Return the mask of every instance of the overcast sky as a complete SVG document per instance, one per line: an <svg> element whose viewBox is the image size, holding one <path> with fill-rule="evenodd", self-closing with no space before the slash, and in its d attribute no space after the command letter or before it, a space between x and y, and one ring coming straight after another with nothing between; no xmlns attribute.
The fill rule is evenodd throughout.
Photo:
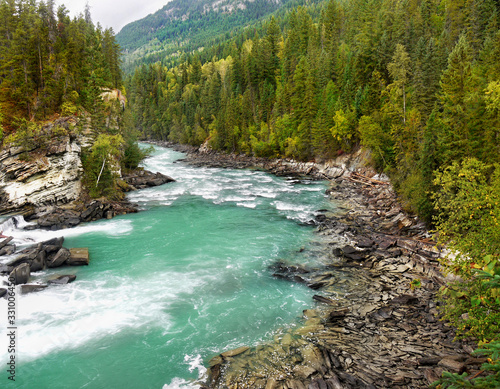
<svg viewBox="0 0 500 389"><path fill-rule="evenodd" d="M64 4L70 12L71 17L75 16L83 12L87 1L90 6L91 13L94 24L100 23L103 28L107 28L112 27L115 33L118 33L122 27L131 22L142 18L162 8L170 0L79 0L56 0L57 5Z"/></svg>

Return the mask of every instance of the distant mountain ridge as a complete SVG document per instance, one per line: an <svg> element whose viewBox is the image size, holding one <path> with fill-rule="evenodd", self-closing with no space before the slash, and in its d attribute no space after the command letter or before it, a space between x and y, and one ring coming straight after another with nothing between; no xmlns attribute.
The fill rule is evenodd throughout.
<svg viewBox="0 0 500 389"><path fill-rule="evenodd" d="M251 25L268 16L277 10L283 7L289 8L303 4L305 0L173 0L156 12L127 25L115 36L124 53L124 68L126 72L131 71L137 64L155 62L170 56L176 56L183 52L191 52L216 43L229 37L243 28Z"/></svg>

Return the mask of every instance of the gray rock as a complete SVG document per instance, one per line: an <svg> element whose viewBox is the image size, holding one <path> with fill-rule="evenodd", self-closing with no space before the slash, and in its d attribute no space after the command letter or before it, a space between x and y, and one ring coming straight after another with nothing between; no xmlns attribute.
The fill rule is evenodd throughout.
<svg viewBox="0 0 500 389"><path fill-rule="evenodd" d="M48 285L30 284L24 284L26 285L21 285L21 289L20 290L21 294L26 294L40 291L48 287L46 286Z"/></svg>
<svg viewBox="0 0 500 389"><path fill-rule="evenodd" d="M48 281L49 284L64 285L72 282L76 280L76 275L62 275Z"/></svg>
<svg viewBox="0 0 500 389"><path fill-rule="evenodd" d="M4 239L4 240L0 242L0 249L4 247L13 240L13 236L12 238L11 236Z"/></svg>
<svg viewBox="0 0 500 389"><path fill-rule="evenodd" d="M31 272L34 272L44 270L46 267L46 254L43 250L38 253L36 257L30 264L30 268Z"/></svg>
<svg viewBox="0 0 500 389"><path fill-rule="evenodd" d="M48 247L48 246L52 247L52 246L56 247L61 248L64 242L64 237L57 237L46 241L42 242L42 247ZM56 251L58 250L53 250ZM47 252L47 249L46 250Z"/></svg>
<svg viewBox="0 0 500 389"><path fill-rule="evenodd" d="M27 283L29 279L30 275L30 268L29 264L25 263L19 265L13 269L9 276L9 281L16 285L23 284Z"/></svg>
<svg viewBox="0 0 500 389"><path fill-rule="evenodd" d="M53 268L58 267L62 265L67 261L70 256L70 252L69 250L65 248L61 248L54 256L50 257L47 261L47 265L49 268Z"/></svg>
<svg viewBox="0 0 500 389"><path fill-rule="evenodd" d="M12 245L7 245L0 249L0 256L11 255L16 252L16 247L13 243Z"/></svg>

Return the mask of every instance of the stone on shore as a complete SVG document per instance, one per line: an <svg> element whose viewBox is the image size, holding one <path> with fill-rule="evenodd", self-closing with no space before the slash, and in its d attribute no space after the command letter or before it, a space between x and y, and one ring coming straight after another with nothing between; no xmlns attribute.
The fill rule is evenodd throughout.
<svg viewBox="0 0 500 389"><path fill-rule="evenodd" d="M136 189L143 189L149 187L158 186L167 183L176 181L172 178L159 172L153 173L146 170L136 170L133 174L124 176L123 179L126 183Z"/></svg>
<svg viewBox="0 0 500 389"><path fill-rule="evenodd" d="M23 263L15 267L9 275L9 281L11 282L15 285L24 284L28 282L30 275L30 267L28 263Z"/></svg>
<svg viewBox="0 0 500 389"><path fill-rule="evenodd" d="M13 244L11 245L7 245L0 249L0 256L3 256L10 255L14 254L16 250L16 246Z"/></svg>
<svg viewBox="0 0 500 389"><path fill-rule="evenodd" d="M61 275L48 281L48 284L63 285L68 284L76 280L76 275Z"/></svg>
<svg viewBox="0 0 500 389"><path fill-rule="evenodd" d="M56 254L48 258L47 263L48 268L53 268L58 267L64 264L70 257L70 251L66 248L63 247L58 250Z"/></svg>
<svg viewBox="0 0 500 389"><path fill-rule="evenodd" d="M37 284L23 284L25 285L21 285L20 293L22 294L26 294L40 291L45 289L46 287L47 289L47 285Z"/></svg>
<svg viewBox="0 0 500 389"><path fill-rule="evenodd" d="M8 237L4 239L0 242L0 249L1 249L10 243L13 239L13 237L11 236L9 237Z"/></svg>
<svg viewBox="0 0 500 389"><path fill-rule="evenodd" d="M30 268L31 272L34 272L44 270L46 267L46 252L42 250L38 252L36 257L32 260L30 264Z"/></svg>
<svg viewBox="0 0 500 389"><path fill-rule="evenodd" d="M231 350L221 353L222 357L226 358L233 357L237 355L241 354L250 349L248 348L250 347L244 346L242 347L241 347Z"/></svg>

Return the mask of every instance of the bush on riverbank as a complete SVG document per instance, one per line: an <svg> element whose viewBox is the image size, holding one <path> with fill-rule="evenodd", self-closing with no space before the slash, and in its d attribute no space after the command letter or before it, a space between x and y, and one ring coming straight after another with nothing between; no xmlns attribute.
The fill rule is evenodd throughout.
<svg viewBox="0 0 500 389"><path fill-rule="evenodd" d="M453 282L441 290L441 298L446 302L441 309L445 319L450 321L457 329L457 337L474 337L480 343L476 354L484 355L489 359L481 368L491 374L485 377L469 378L466 373L461 375L445 373L443 377L435 386L439 388L485 388L500 387L500 220L500 165L488 165L475 159L467 159L462 164L456 163L436 175L435 183L439 188L434 197L437 212L436 226L441 242L446 243L452 251L457 253L454 258L447 258L442 262L447 272L460 277L459 281Z"/></svg>

